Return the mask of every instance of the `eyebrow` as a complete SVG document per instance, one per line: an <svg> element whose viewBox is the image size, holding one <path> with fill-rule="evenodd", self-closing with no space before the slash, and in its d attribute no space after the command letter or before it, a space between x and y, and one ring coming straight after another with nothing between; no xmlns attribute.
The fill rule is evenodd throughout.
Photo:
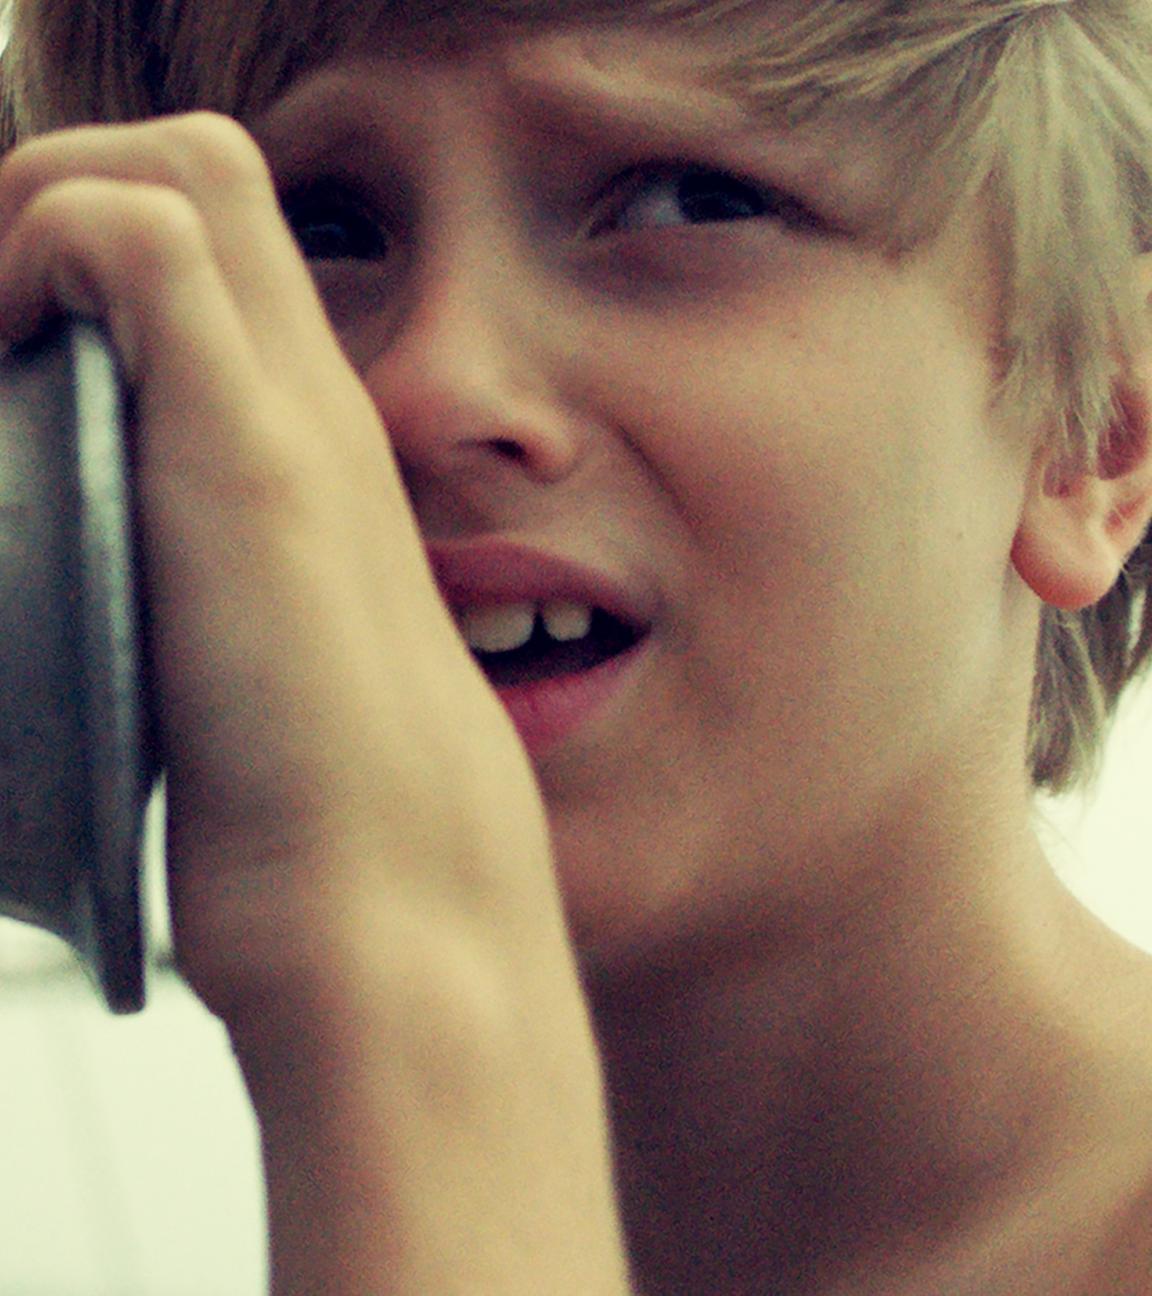
<svg viewBox="0 0 1152 1296"><path fill-rule="evenodd" d="M812 122L798 129L774 123L735 86L720 88L703 80L712 71L718 78L728 70L723 62L671 80L649 70L631 69L623 59L598 60L594 46L584 46L583 57L573 57L575 37L570 33L507 50L505 86L516 120L545 134L592 140L607 137L616 143L685 156L697 149L719 154L729 165L768 168L778 180L846 224L857 224L875 204L883 202L892 160L854 131L848 136ZM359 84L361 75L380 76L392 56L368 53L315 82L308 78L271 108L257 134L292 171L294 159L313 163L318 155L331 157L373 149L380 132L388 136L387 114L374 120Z"/></svg>
<svg viewBox="0 0 1152 1296"><path fill-rule="evenodd" d="M510 89L517 103L538 118L555 120L593 132L606 128L645 135L649 139L666 135L682 139L728 133L739 136L765 130L765 121L756 118L734 95L689 82L671 87L665 82L640 74L622 79L618 68L601 74L592 58L573 65L558 58L542 61L537 48L529 53L510 56Z"/></svg>
<svg viewBox="0 0 1152 1296"><path fill-rule="evenodd" d="M649 146L691 150L694 144L715 144L718 138L744 145L767 142L766 126L732 96L703 88L677 86L675 90L640 76L625 86L606 76L583 76L571 68L528 69L526 58L508 80L509 99L518 121L549 133L596 138L603 136ZM251 124L259 137L293 153L300 137L325 140L325 153L365 145L381 130L387 135L387 118L367 112L354 64L330 80L308 81L293 89Z"/></svg>
<svg viewBox="0 0 1152 1296"><path fill-rule="evenodd" d="M883 240L892 190L894 157L881 138L874 142L816 125L798 130L776 125L732 95L702 89L698 95L632 94L622 88L543 82L534 85L523 106L544 122L555 121L559 128L592 138L607 134L617 142L634 140L646 150L666 150L669 155L687 161L697 152L726 166L764 176L816 210L830 226Z"/></svg>
<svg viewBox="0 0 1152 1296"><path fill-rule="evenodd" d="M573 69L558 57L543 64L535 49L529 54L510 54L509 95L524 120L545 123L577 133L595 134L608 130L658 141L661 137L689 142L722 134L740 137L763 133L766 123L741 104L736 96L701 86L679 85L674 88L640 75L620 86L618 72L597 75L593 61ZM317 86L308 77L257 117L274 124L281 115L296 116L303 98L311 119L315 111L329 124L344 123L347 137L365 135L372 128L356 129L355 123L364 119L356 84L356 65L369 66L378 60L370 55L347 66L348 79L341 75L327 85ZM383 56L379 65L386 67L390 57Z"/></svg>

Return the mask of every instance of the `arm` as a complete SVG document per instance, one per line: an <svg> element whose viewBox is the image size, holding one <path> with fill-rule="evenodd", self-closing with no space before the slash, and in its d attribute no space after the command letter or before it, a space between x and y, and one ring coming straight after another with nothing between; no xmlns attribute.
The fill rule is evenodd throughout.
<svg viewBox="0 0 1152 1296"><path fill-rule="evenodd" d="M531 772L512 731L441 606L377 412L342 355L289 234L258 151L237 125L200 114L140 125L70 131L18 149L0 168L0 336L19 339L60 308L101 316L112 333L134 391L138 418L138 476L169 796L173 921L178 957L187 980L228 1027L263 1131L275 1296L427 1296L431 1293L618 1296L628 1289L614 1203L598 1061L552 875L547 828Z"/></svg>

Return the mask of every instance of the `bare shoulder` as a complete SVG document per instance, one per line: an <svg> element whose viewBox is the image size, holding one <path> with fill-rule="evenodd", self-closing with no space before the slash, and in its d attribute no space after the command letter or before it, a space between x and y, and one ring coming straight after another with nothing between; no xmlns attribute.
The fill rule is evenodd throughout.
<svg viewBox="0 0 1152 1296"><path fill-rule="evenodd" d="M1111 967L1113 975L1102 974L1099 989L1101 1017L1111 1026L1110 1043L1114 1051L1110 1093L1106 1074L1102 1105L1112 1121L1111 1139L1105 1133L1099 1148L1100 1171L1110 1164L1116 1169L1101 1202L1101 1215L1109 1224L1092 1274L1084 1289L1084 1296L1152 1296L1152 954L1120 941Z"/></svg>
<svg viewBox="0 0 1152 1296"><path fill-rule="evenodd" d="M1150 1171L1124 1211L1120 1212L1110 1239L1099 1255L1098 1263L1083 1286L1082 1296L1152 1296L1152 1171Z"/></svg>
<svg viewBox="0 0 1152 1296"><path fill-rule="evenodd" d="M1074 934L1064 946L1063 1003L1050 1020L1055 1032L1054 1065L1037 1097L1042 1105L1045 1093L1062 1091L1046 1148L1018 1182L997 1222L995 1241L986 1237L995 1274L994 1290L1044 1296L1152 1296L1152 955L1128 942L1083 910L1066 931Z"/></svg>

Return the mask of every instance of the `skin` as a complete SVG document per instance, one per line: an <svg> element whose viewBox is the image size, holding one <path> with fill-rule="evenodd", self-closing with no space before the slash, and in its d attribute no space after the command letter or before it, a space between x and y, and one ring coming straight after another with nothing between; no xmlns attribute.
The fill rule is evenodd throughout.
<svg viewBox="0 0 1152 1296"><path fill-rule="evenodd" d="M896 259L875 232L893 162L881 131L858 119L779 137L706 86L713 45L625 29L513 37L437 59L358 49L300 84L251 127L284 194L328 175L335 155L387 236L384 253L305 266L281 217L265 159L239 127L210 116L70 133L27 145L0 168L0 333L16 338L63 306L106 319L138 395L142 495L170 784L174 926L188 979L229 1028L265 1135L275 1292L711 1293L1147 1294L1151 1245L1139 1211L1152 1183L1152 972L1063 892L1036 846L1023 753L1039 605L1091 603L1107 590L1152 512L1145 369L1120 375L1127 398L1107 474L1067 479L993 399L997 286L980 210L962 212L933 244ZM421 541L511 538L592 566L643 592L656 610L644 659L592 721L530 763L439 601ZM807 217L684 222L668 179L684 160L798 197Z"/></svg>

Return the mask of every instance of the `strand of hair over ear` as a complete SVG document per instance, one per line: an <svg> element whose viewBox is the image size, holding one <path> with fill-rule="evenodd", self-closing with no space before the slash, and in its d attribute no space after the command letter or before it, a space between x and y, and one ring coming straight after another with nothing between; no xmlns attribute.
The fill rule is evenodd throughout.
<svg viewBox="0 0 1152 1296"><path fill-rule="evenodd" d="M1060 11L1069 11L1077 4L1079 0L1014 0L1005 6L1008 12L1004 15L1008 20L1035 17L1045 12Z"/></svg>

